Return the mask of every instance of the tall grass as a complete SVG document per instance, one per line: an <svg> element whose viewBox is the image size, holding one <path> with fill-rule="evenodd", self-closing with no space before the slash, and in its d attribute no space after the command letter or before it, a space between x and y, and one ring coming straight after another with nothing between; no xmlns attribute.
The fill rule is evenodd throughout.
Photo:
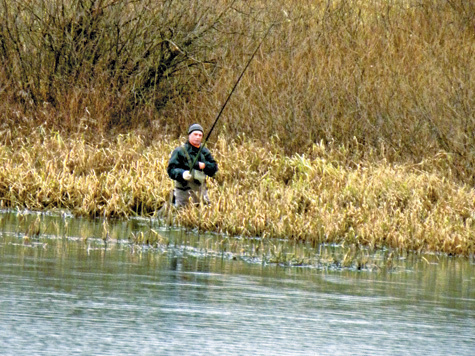
<svg viewBox="0 0 475 356"><path fill-rule="evenodd" d="M80 216L128 217L133 215L156 216L159 210L164 223L233 235L269 238L283 238L315 243L343 243L348 246L376 248L387 247L399 248L403 251L436 251L459 255L469 255L475 253L475 190L458 185L438 174L424 172L424 165L437 165L446 158L441 155L419 165L400 164L396 165L375 158L363 160L351 167L340 163L349 152L343 147L330 152L323 143L314 145L307 155L284 155L270 145L262 146L248 139L229 141L221 138L211 147L220 165L220 170L216 178L209 181L212 205L198 208L191 207L176 211L169 203L172 182L166 174L166 166L170 153L178 143L174 140L158 141L147 146L142 137L133 135L120 136L113 142L106 140L91 145L80 138L68 139L40 128L27 138L16 140L9 145L0 145L0 162L4 169L0 173L0 207L7 208L42 210L67 209Z"/></svg>
<svg viewBox="0 0 475 356"><path fill-rule="evenodd" d="M374 149L382 152L387 159L418 161L442 151L448 152L452 163L451 167L460 179L473 184L474 152L474 116L475 30L474 5L468 2L420 1L351 1L317 2L311 1L287 6L288 21L283 21L252 68L228 109L225 127L222 132L232 136L242 133L267 141L271 137L279 138L278 143L289 153L297 152L323 140L328 146L334 143L354 149L353 138L368 151ZM201 108L205 113L195 117L213 117L213 113L206 107L217 108L217 102L209 102L202 96L188 105L194 112ZM222 93L229 82L215 87L215 93Z"/></svg>
<svg viewBox="0 0 475 356"><path fill-rule="evenodd" d="M389 160L418 162L441 151L448 153L451 169L459 180L472 184L475 160L474 135L475 10L473 2L461 0L371 0L304 0L294 1L274 0L270 2L235 0L179 1L83 0L60 1L56 0L2 1L0 7L0 39L2 116L4 125L30 127L46 122L48 127L70 132L84 132L90 140L97 131L106 134L138 129L150 137L168 134L178 137L189 123L198 121L210 125L240 71L260 38L271 24L275 25L232 99L218 128L220 133L228 137L244 134L265 142L272 138L288 153L303 152L317 142L354 149L354 138L365 151L376 150Z"/></svg>

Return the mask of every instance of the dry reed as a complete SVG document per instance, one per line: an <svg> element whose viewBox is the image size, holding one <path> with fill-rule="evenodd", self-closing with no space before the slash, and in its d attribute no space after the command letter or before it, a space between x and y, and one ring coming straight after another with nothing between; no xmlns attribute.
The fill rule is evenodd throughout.
<svg viewBox="0 0 475 356"><path fill-rule="evenodd" d="M285 156L274 145L263 146L245 138L228 142L222 137L211 147L219 164L220 170L216 178L209 181L211 205L198 208L191 207L178 211L168 204L172 183L165 173L170 152L179 143L174 140L163 140L146 145L142 137L136 135L118 136L115 141L103 140L96 144L89 144L79 137L66 139L56 132L49 133L40 127L26 138L16 138L8 145L0 145L0 205L4 208L39 210L66 209L79 216L129 217L134 215L153 216L160 210L168 223L231 235L290 239L315 243L343 243L347 246L377 248L386 247L397 248L403 251L429 251L460 255L473 255L475 247L474 228L475 190L457 184L437 174L424 171L424 165L438 165L447 158L443 154L419 165L391 164L383 160L363 160L352 165L342 163L348 153L344 147L339 150L330 150L322 144L315 145L304 155Z"/></svg>
<svg viewBox="0 0 475 356"><path fill-rule="evenodd" d="M392 162L421 162L442 151L447 152L449 160L444 164L457 180L473 185L475 163L474 72L475 9L473 1L387 0L277 0L266 2L258 0L155 1L107 0L76 0L69 2L36 0L27 2L0 2L0 56L4 65L0 70L2 127L11 129L21 126L24 130L44 124L62 132L84 133L90 142L98 132L104 135L140 128L151 137L166 134L176 138L189 123L198 121L208 128L233 83L258 41L271 24L275 25L233 97L217 130L224 137L233 137L243 134L266 143L273 137L287 154L303 153L318 142L355 149L353 137L358 141L358 153L376 152ZM54 10L61 6L69 6L66 11Z"/></svg>

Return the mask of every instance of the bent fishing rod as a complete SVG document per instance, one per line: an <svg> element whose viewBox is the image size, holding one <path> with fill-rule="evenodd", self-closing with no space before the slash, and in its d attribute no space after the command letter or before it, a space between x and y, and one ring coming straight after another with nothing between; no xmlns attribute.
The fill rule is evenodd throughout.
<svg viewBox="0 0 475 356"><path fill-rule="evenodd" d="M243 76L259 49L261 45L264 41L267 36L274 25L275 24L271 24L267 31L254 51L251 56L234 85L231 91L227 97L218 114L214 122L205 139L201 145L197 154L194 159L190 168L190 171L192 171L200 155L202 150L206 144L210 136L221 116L225 108L234 92Z"/></svg>

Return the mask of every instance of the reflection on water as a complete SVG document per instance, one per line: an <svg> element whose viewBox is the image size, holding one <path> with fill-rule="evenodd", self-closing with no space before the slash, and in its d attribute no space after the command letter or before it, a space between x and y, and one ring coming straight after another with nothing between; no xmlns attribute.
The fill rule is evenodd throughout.
<svg viewBox="0 0 475 356"><path fill-rule="evenodd" d="M41 217L43 224L38 238L25 235L37 216L20 218L16 214L2 213L0 220L0 355L320 355L472 355L475 347L475 277L473 261L433 256L412 260L400 268L391 270L361 271L342 269L287 267L265 263L257 263L219 251L211 251L212 244L195 246L194 235L152 227L166 239L166 245L157 244L154 248L133 245L128 238L150 228L151 221L139 219L110 225L109 236L103 236L103 222L59 217Z"/></svg>

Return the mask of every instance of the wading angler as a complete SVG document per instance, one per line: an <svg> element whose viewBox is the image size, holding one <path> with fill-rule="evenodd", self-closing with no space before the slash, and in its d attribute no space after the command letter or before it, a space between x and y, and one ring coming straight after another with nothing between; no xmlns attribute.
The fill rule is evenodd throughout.
<svg viewBox="0 0 475 356"><path fill-rule="evenodd" d="M209 204L209 200L206 185L206 176L214 177L218 169L217 164L210 152L205 146L208 139L236 88L264 40L274 25L272 24L269 28L247 63L234 85L216 118L203 143L203 128L198 124L192 124L188 130L188 140L185 145L177 148L173 151L167 169L168 174L175 182L173 201L176 207L186 206L190 200L195 204L202 202Z"/></svg>
<svg viewBox="0 0 475 356"><path fill-rule="evenodd" d="M169 177L175 181L175 186L173 199L175 206L180 207L187 205L190 201L195 204L202 202L209 205L209 201L206 184L206 176L213 177L218 170L218 166L211 153L206 147L202 147L203 133L203 128L198 124L193 124L188 129L188 140L184 145L177 148L173 151L169 160L167 170Z"/></svg>

